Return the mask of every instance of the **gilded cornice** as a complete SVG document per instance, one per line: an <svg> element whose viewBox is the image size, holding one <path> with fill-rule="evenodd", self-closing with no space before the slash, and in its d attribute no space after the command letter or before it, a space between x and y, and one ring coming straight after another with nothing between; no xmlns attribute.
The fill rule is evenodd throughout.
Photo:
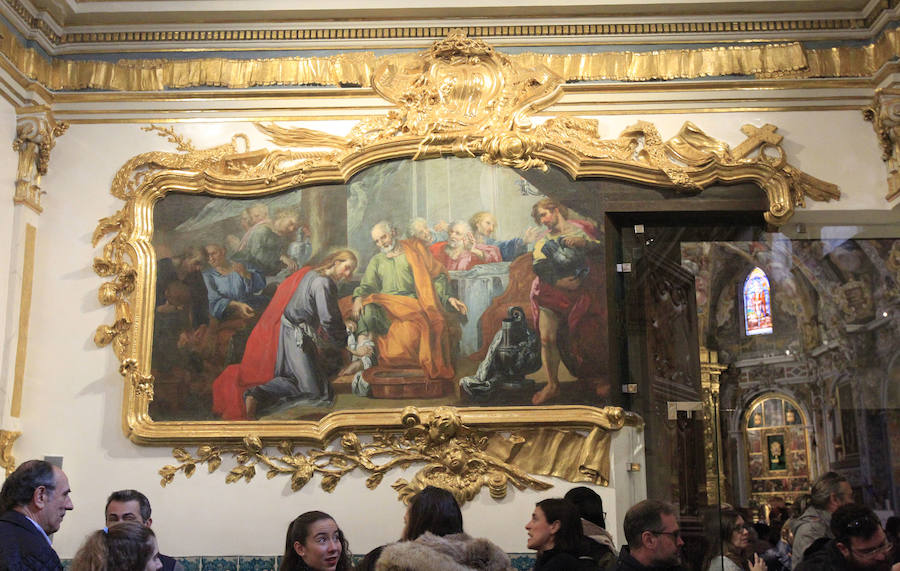
<svg viewBox="0 0 900 571"><path fill-rule="evenodd" d="M123 59L115 62L48 58L33 48L27 47L13 34L4 34L0 41L0 51L23 76L22 84L36 83L51 92L91 90L146 92L209 87L235 89L275 86L320 86L369 87L372 70L389 55L378 57L373 52L361 51L321 57L288 57L245 59L228 58L162 59ZM549 54L527 53L509 55L510 59L523 66L544 65L566 82L605 81L631 82L744 76L755 78L869 78L900 52L900 30L889 30L872 44L809 50L799 43L761 44L648 51L616 51L576 54Z"/></svg>

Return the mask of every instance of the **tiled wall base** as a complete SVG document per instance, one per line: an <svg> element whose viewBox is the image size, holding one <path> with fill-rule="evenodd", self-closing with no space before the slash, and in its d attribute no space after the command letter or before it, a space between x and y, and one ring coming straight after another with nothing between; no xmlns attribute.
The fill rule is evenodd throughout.
<svg viewBox="0 0 900 571"><path fill-rule="evenodd" d="M185 571L277 571L281 556L195 556L193 557L179 557L175 558L184 566ZM534 567L535 553L509 553L514 570L529 571ZM354 563L358 562L365 554L354 555ZM70 560L64 560L65 569L70 569Z"/></svg>

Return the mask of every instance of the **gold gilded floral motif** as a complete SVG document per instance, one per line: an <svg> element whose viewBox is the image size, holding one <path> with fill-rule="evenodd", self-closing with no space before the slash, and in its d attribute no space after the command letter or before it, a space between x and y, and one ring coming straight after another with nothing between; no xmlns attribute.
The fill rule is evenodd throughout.
<svg viewBox="0 0 900 571"><path fill-rule="evenodd" d="M163 486L171 483L178 471L191 478L198 466L205 465L211 473L221 467L223 455L232 455L238 465L228 471L225 482L250 481L257 475L257 467L264 471L269 479L279 476L289 476L293 492L300 490L316 475L321 475L321 488L331 493L343 476L356 470L363 470L369 474L366 483L368 488L375 489L391 469L422 463L426 465L409 481L398 479L391 485L404 503L426 486L434 485L451 491L460 504L472 499L486 486L494 499L505 498L509 484L521 489L547 490L551 485L531 477L525 471L490 454L488 440L499 436L480 432L464 426L456 410L450 407L438 407L428 415L408 406L400 415L399 424L404 427L401 433L375 432L366 443L356 432L349 431L339 434L339 448L314 448L299 452L291 441L282 441L276 447L278 454L269 454L260 437L253 435L243 438L240 444L215 446L205 445L199 447L195 455L182 448L173 449L173 455L179 464L164 466L159 472ZM605 448L608 456L609 441Z"/></svg>

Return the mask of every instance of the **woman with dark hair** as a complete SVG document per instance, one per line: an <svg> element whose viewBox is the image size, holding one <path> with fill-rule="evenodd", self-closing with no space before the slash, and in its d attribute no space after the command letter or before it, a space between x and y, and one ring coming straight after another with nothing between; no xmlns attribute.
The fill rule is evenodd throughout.
<svg viewBox="0 0 900 571"><path fill-rule="evenodd" d="M754 552L752 562L749 558L749 554L752 550L749 530L745 524L744 519L736 510L729 508L719 510L717 521L714 517L707 529L710 549L702 568L706 571L765 571L766 567L765 561Z"/></svg>
<svg viewBox="0 0 900 571"><path fill-rule="evenodd" d="M374 569L380 571L456 571L463 569L494 571L505 571L511 568L509 559L505 552L488 540L481 538L472 538L463 532L463 524L461 510L453 495L449 491L428 485L411 499L405 518L405 525L401 541L384 547Z"/></svg>
<svg viewBox="0 0 900 571"><path fill-rule="evenodd" d="M109 528L104 528L90 534L76 554L70 567L71 571L159 571L162 567L157 543L154 533L149 527L137 522L124 522Z"/></svg>
<svg viewBox="0 0 900 571"><path fill-rule="evenodd" d="M348 542L332 517L322 511L310 511L302 514L291 522L286 533L285 549L279 571L350 571L352 567L352 560Z"/></svg>
<svg viewBox="0 0 900 571"><path fill-rule="evenodd" d="M582 553L595 561L599 569L606 571L614 571L617 563L617 552L614 541L611 535L605 528L605 514L601 497L593 490L584 486L579 486L569 490L563 498L573 503L579 511L585 539L582 546Z"/></svg>
<svg viewBox="0 0 900 571"><path fill-rule="evenodd" d="M539 551L534 571L562 571L580 569L598 569L596 564L591 558L579 558L582 553L583 529L578 509L571 501L559 498L549 498L537 503L531 519L525 527L528 532L527 548Z"/></svg>

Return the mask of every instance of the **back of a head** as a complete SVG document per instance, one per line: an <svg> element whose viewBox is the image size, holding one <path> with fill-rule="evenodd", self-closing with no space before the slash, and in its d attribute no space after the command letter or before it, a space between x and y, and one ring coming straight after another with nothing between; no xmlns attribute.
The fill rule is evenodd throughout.
<svg viewBox="0 0 900 571"><path fill-rule="evenodd" d="M546 520L550 524L558 521L560 525L558 530L553 536L553 544L555 549L573 553L577 552L583 538L583 530L580 516L577 506L567 499L559 498L550 498L541 501L536 504L542 511Z"/></svg>
<svg viewBox="0 0 900 571"><path fill-rule="evenodd" d="M26 505L31 501L36 489L41 486L53 491L55 487L55 477L52 464L42 460L28 460L19 465L15 471L7 477L0 490L0 514L18 507Z"/></svg>
<svg viewBox="0 0 900 571"><path fill-rule="evenodd" d="M573 503L578 508L581 518L591 522L600 527L605 528L605 516L601 497L593 490L584 486L579 486L569 490L563 498Z"/></svg>
<svg viewBox="0 0 900 571"><path fill-rule="evenodd" d="M414 540L426 532L441 536L463 532L463 522L460 507L449 491L429 485L411 499L408 512L408 520L402 540Z"/></svg>
<svg viewBox="0 0 900 571"><path fill-rule="evenodd" d="M124 522L108 528L101 529L90 534L74 557L70 571L143 571L155 551L154 534L151 529L138 522Z"/></svg>
<svg viewBox="0 0 900 571"><path fill-rule="evenodd" d="M670 504L657 500L648 499L640 502L631 507L626 514L623 524L623 529L627 543L632 551L642 547L642 532L647 531L659 531L663 530L662 515L675 515L675 510Z"/></svg>
<svg viewBox="0 0 900 571"><path fill-rule="evenodd" d="M815 508L824 509L828 506L829 501L832 494L840 494L842 482L848 482L847 478L835 472L827 472L818 478L814 483L811 490L811 497L810 502Z"/></svg>
<svg viewBox="0 0 900 571"><path fill-rule="evenodd" d="M848 546L852 537L867 539L874 535L881 526L881 522L875 513L868 507L856 504L845 504L837 509L832 515L830 526L836 541Z"/></svg>

